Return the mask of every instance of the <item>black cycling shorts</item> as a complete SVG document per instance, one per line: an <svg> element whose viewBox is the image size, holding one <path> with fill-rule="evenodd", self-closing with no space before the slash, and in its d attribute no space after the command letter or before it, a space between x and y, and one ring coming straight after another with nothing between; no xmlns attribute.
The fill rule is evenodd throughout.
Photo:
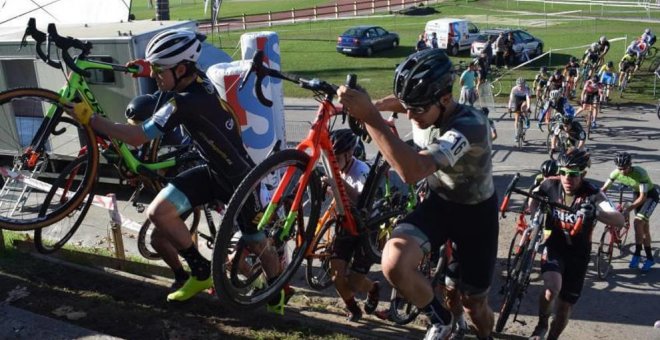
<svg viewBox="0 0 660 340"><path fill-rule="evenodd" d="M577 69L573 68L569 68L571 69L568 69L568 76L571 77L576 77L577 75Z"/></svg>
<svg viewBox="0 0 660 340"><path fill-rule="evenodd" d="M581 296L587 270L590 259L589 252L582 254L578 254L573 251L568 250L560 245L554 246L546 243L544 258L541 265L541 273L550 272L548 271L560 273L562 277L561 284L561 289L559 295L561 299L571 304L575 304Z"/></svg>
<svg viewBox="0 0 660 340"><path fill-rule="evenodd" d="M234 190L226 181L223 182L218 176L213 174L211 169L206 165L202 165L187 170L180 173L169 183L184 194L190 203L191 207L196 207L213 201L218 200L226 204L230 200ZM256 224L245 222L254 220L254 216L241 216L241 229L244 235L253 235L257 234ZM253 208L254 202L250 198L244 207L243 211L250 211L250 213L255 215L259 212L261 207Z"/></svg>
<svg viewBox="0 0 660 340"><path fill-rule="evenodd" d="M331 259L341 259L350 264L351 271L362 274L368 274L373 263L366 254L363 243L360 237L351 235L346 231L340 227L338 227L338 231L331 249Z"/></svg>
<svg viewBox="0 0 660 340"><path fill-rule="evenodd" d="M598 104L600 99L597 91L594 93L586 93L585 96L586 97L585 102L587 104Z"/></svg>
<svg viewBox="0 0 660 340"><path fill-rule="evenodd" d="M641 220L649 221L649 219L660 200L660 195L658 192L658 188L654 188L648 192L645 200L640 206L635 209L636 218L643 219ZM636 200L640 196L640 192L635 192L633 200Z"/></svg>
<svg viewBox="0 0 660 340"><path fill-rule="evenodd" d="M431 249L437 249L450 238L456 245L459 270L458 275L458 289L468 295L479 295L487 292L491 284L497 253L499 228L497 195L493 194L488 200L473 205L456 203L442 199L436 193L431 193L415 210L399 222L399 225L411 224L422 233L430 244ZM420 235L410 235L416 237Z"/></svg>

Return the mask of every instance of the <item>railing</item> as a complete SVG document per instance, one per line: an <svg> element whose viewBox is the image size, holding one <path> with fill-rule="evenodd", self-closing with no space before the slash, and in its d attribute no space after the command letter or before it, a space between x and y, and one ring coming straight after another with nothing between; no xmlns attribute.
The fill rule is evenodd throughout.
<svg viewBox="0 0 660 340"><path fill-rule="evenodd" d="M426 5L432 1L416 0L357 0L352 3L335 4L320 6L315 6L311 8L297 9L293 8L287 11L268 12L255 14L229 17L224 17L218 26L231 26L235 29L239 28L245 30L249 28L260 27L266 26L270 27L276 24L282 24L295 23L301 21L315 21L321 19L326 19L373 14L384 11L389 12L405 9L405 8L422 4ZM201 23L203 27L211 23ZM435 3L440 0L434 0Z"/></svg>

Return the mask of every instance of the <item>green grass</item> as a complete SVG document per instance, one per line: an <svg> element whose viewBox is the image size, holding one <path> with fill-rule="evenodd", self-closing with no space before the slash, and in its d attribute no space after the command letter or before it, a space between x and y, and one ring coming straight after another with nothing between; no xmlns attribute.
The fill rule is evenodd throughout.
<svg viewBox="0 0 660 340"><path fill-rule="evenodd" d="M291 10L293 8L306 8L324 4L328 2L323 0L255 0L251 1L239 0L223 0L220 10L220 17L225 18L239 16L243 14L253 14L264 13L268 11L274 12ZM206 14L204 14L204 0L174 0L169 2L170 16L171 20L206 20L210 19L211 13L211 3ZM132 1L131 13L135 15L136 19L151 19L155 18L155 8L148 8L148 0L142 0L138 1ZM153 0L155 6L156 0Z"/></svg>
<svg viewBox="0 0 660 340"><path fill-rule="evenodd" d="M452 16L469 18L482 29L497 27L519 27L542 39L545 45L544 50L569 48L595 42L602 34L611 38L627 36L627 40L612 42L612 50L608 55L608 60L613 60L617 64L631 38L640 34L646 26L660 32L660 24L650 24L589 18L587 12L572 18L564 16L546 18L540 5L520 3L520 7L513 8L514 1L509 1L509 11L505 0L486 1L471 1L467 7L463 1L433 5L441 14L425 16L414 16L390 15L356 19L332 20L270 27L279 34L283 70L309 77L316 77L341 85L347 73L358 73L358 83L367 88L373 98L390 94L394 67L412 52L417 35L422 31L426 22L435 18ZM380 25L401 35L401 46L397 49L379 53L370 58L344 56L335 51L335 38L350 26L366 23ZM585 48L581 47L556 52L502 78L506 93L516 78L522 76L531 81L541 64L553 68L563 66L571 55L581 57ZM648 74L640 73L634 77L626 101L648 102L652 100L652 77ZM238 55L237 48L240 36L244 31L216 33L210 40L231 55ZM310 97L310 93L293 85L285 85L285 96ZM454 61L470 61L470 57L465 52ZM541 14L523 15L517 12L524 9ZM568 9L556 7L553 12L563 11ZM506 99L501 95L500 100Z"/></svg>

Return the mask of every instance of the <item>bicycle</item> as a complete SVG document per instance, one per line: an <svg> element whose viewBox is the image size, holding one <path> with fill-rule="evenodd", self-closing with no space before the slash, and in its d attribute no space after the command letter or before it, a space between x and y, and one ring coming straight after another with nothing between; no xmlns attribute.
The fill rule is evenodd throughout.
<svg viewBox="0 0 660 340"><path fill-rule="evenodd" d="M528 109L525 113L521 110L518 117L514 133L516 141L517 147L518 149L522 149L523 142L525 142L525 132L529 124L529 120L528 115L530 112ZM510 113L513 110L509 110Z"/></svg>
<svg viewBox="0 0 660 340"><path fill-rule="evenodd" d="M57 92L39 88L23 88L8 90L0 93L0 107L5 117L17 117L21 122L19 137L11 130L18 124L12 123L2 125L3 134L13 146L14 151L11 167L2 167L3 186L0 190L0 225L5 229L20 231L35 230L35 245L39 251L49 253L61 248L73 235L78 228L92 203L99 162L99 150L113 150L118 156L120 175L124 178L137 179L144 184L139 186L137 192L145 186L158 189L168 180L157 171L170 170L199 157L186 147L172 153L166 158L159 154L159 143L155 142L138 151L131 149L120 141L99 136L87 125L83 125L64 115L64 107L73 101L82 101L100 115L107 116L84 78L90 76L90 70L100 70L136 73L138 68L91 60L87 58L91 54L92 44L58 34L54 24L48 24L48 34L37 30L35 19L30 19L21 45L27 46L27 37L32 37L36 43L36 52L40 59L55 68L63 69L63 63L70 70L66 84ZM60 61L54 60L42 50L45 41L50 52L50 44L55 44L62 57ZM81 51L74 59L67 51L71 48ZM46 173L47 169L55 174L55 178Z"/></svg>
<svg viewBox="0 0 660 340"><path fill-rule="evenodd" d="M543 109L548 97L549 93L549 87L547 86L543 86L542 90L540 92L541 95L536 97L536 101L534 110L532 116L533 120L538 120L538 118Z"/></svg>
<svg viewBox="0 0 660 340"><path fill-rule="evenodd" d="M625 70L624 68L623 74L621 77L619 87L618 87L620 98L623 98L623 92L625 91L632 76L632 72L630 71L626 68Z"/></svg>
<svg viewBox="0 0 660 340"><path fill-rule="evenodd" d="M511 195L514 192L537 201L541 204L531 219L531 223L521 236L517 251L511 263L511 270L507 275L505 283L502 287L501 292L504 296L504 301L494 329L498 333L502 331L515 305L516 307L513 321L522 322L517 319L519 308L528 288L536 254L541 251L544 235L545 219L550 207L560 209L575 213L574 209L562 204L550 201L547 197L541 196L514 187L521 176L518 172L507 187L500 209L502 218L505 218ZM578 217L572 229L563 229L563 233L567 238L580 232L582 225L582 217Z"/></svg>
<svg viewBox="0 0 660 340"><path fill-rule="evenodd" d="M630 228L630 224L628 216L624 216L626 217L624 226L621 228L617 228L613 226L606 225L602 234L601 235L599 245L597 249L595 263L598 276L601 280L605 280L609 274L610 270L612 269L611 264L614 248L618 249L621 254L622 249L626 242L628 233ZM619 198L616 208L620 213L624 211L623 193L626 188L624 185L618 185Z"/></svg>
<svg viewBox="0 0 660 340"><path fill-rule="evenodd" d="M351 235L361 235L362 242L367 243L370 238L369 233L377 233L382 222L396 216L399 212L378 212L374 215L358 217L361 212L350 208L343 182L339 180L340 174L330 140L328 127L331 117L345 114L337 110L332 102L336 94L337 86L318 79L309 80L277 71L263 65L263 52L259 51L254 56L251 69L246 73L243 83L253 73L257 74L256 85L257 97L265 105L273 104L261 93L261 82L268 76L292 82L321 96L318 113L307 137L301 141L295 149L282 150L271 155L253 169L240 184L229 202L214 243L212 269L216 294L226 306L242 310L254 308L267 302L288 282L301 263L312 240L319 218L323 196L321 192L319 176L316 166L320 160L330 183L336 203L335 209L344 229ZM257 260L249 269L247 274L237 272L237 266L231 256L230 239L233 234L241 229L240 225L244 223L239 217L250 195L260 183L266 181L276 188L267 207L257 215L257 229L264 232L269 245L287 258L278 276L272 277L259 289L248 289L247 285L253 278L265 276L263 265ZM354 85L354 77L350 77L349 85ZM355 127L355 121L351 119L349 123Z"/></svg>
<svg viewBox="0 0 660 340"><path fill-rule="evenodd" d="M399 216L411 211L417 204L417 196L414 186L408 185L408 194L404 197L392 187L389 174L390 165L382 159L382 154L378 152L365 182L364 188L355 207L361 213L355 217L369 216L381 211L390 211L399 212L397 216L383 221L378 231L369 234L368 243L370 259L375 262L379 262L382 250L396 224ZM341 225L336 209L336 202L334 198L318 223L316 229L313 240L305 255L306 263L306 281L311 288L318 290L323 290L332 284L329 264L335 237ZM392 131L398 136L394 120L399 116L395 111L386 122ZM412 145L412 140L407 142Z"/></svg>

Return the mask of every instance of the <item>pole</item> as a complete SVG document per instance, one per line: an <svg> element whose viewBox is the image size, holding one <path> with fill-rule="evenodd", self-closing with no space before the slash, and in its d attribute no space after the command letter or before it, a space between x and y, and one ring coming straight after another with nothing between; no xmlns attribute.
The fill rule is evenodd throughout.
<svg viewBox="0 0 660 340"><path fill-rule="evenodd" d="M169 4L169 0L157 0L156 5L156 20L161 21L166 20L170 20Z"/></svg>
<svg viewBox="0 0 660 340"><path fill-rule="evenodd" d="M113 237L113 241L115 246L115 257L121 260L125 260L125 254L122 235L121 228L122 223L121 219L121 215L119 213L115 194L111 194L107 195L112 199L112 206L109 213L111 220L111 229Z"/></svg>
<svg viewBox="0 0 660 340"><path fill-rule="evenodd" d="M5 250L4 238L3 231L4 230L0 229L0 253L5 251L6 249Z"/></svg>

